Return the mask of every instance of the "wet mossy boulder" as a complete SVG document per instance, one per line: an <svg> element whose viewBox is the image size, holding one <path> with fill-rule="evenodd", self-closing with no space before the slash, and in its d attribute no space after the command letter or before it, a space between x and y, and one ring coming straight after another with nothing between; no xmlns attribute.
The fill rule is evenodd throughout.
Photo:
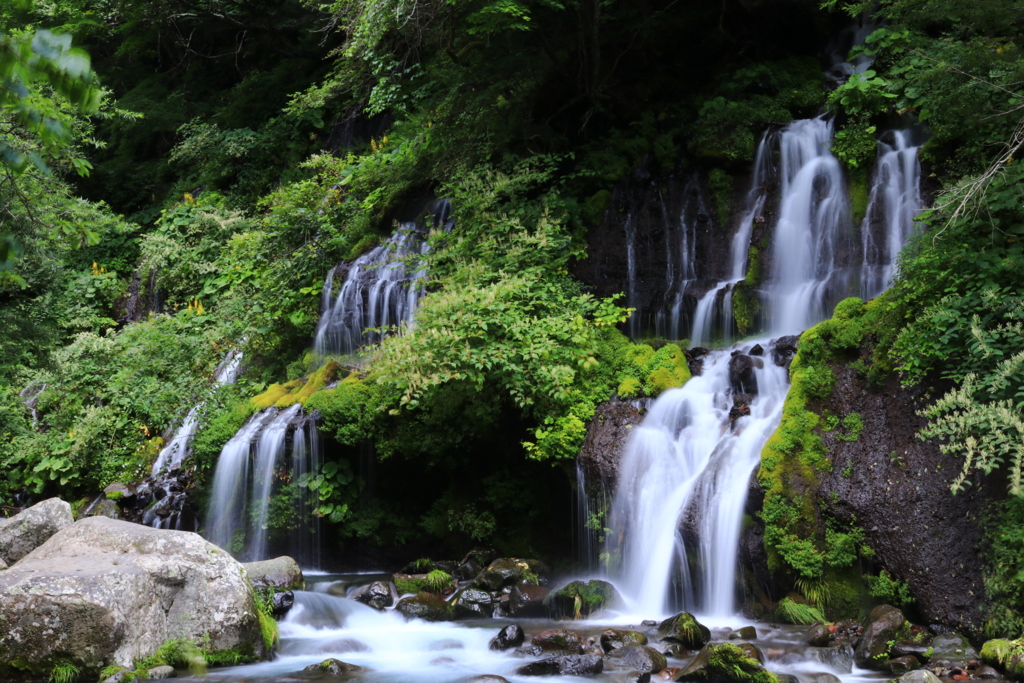
<svg viewBox="0 0 1024 683"><path fill-rule="evenodd" d="M541 577L547 574L547 567L539 560L512 558L499 558L490 562L473 581L472 587L488 591L498 591L505 587L514 585L524 580L540 581Z"/></svg>
<svg viewBox="0 0 1024 683"><path fill-rule="evenodd" d="M742 647L732 643L706 644L694 660L678 675L676 681L698 681L706 683L779 683L779 679L772 673L768 671Z"/></svg>
<svg viewBox="0 0 1024 683"><path fill-rule="evenodd" d="M629 630L615 629L608 629L601 634L600 639L600 643L604 652L609 652L616 649L636 645L647 645L649 641L647 635L641 632Z"/></svg>
<svg viewBox="0 0 1024 683"><path fill-rule="evenodd" d="M401 599L394 608L407 619L421 619L427 621L448 621L452 619L452 614L449 604L440 596L428 593L424 593L419 595L409 596Z"/></svg>
<svg viewBox="0 0 1024 683"><path fill-rule="evenodd" d="M965 663L979 658L979 654L962 635L954 632L935 636L932 640L930 645L932 650L929 661L932 666L939 665L948 667L956 663Z"/></svg>
<svg viewBox="0 0 1024 683"><path fill-rule="evenodd" d="M363 671L363 667L344 662L334 658L330 658L319 663L307 666L302 670L305 672L329 674L335 676L348 676Z"/></svg>
<svg viewBox="0 0 1024 683"><path fill-rule="evenodd" d="M980 657L983 662L1003 670L1008 677L1024 681L1024 640L1014 640L996 639L985 642L981 649Z"/></svg>
<svg viewBox="0 0 1024 683"><path fill-rule="evenodd" d="M854 655L855 662L859 667L879 670L883 670L889 658L889 651L892 643L896 641L906 622L904 615L899 609L890 605L879 605L872 610L864 624L864 628L860 642L857 646Z"/></svg>
<svg viewBox="0 0 1024 683"><path fill-rule="evenodd" d="M607 653L608 663L620 670L637 671L649 673L658 673L667 667L667 661L664 655L653 648L643 645L631 645L615 649Z"/></svg>
<svg viewBox="0 0 1024 683"><path fill-rule="evenodd" d="M555 619L567 617L576 618L586 617L606 608L619 598L617 591L609 582L600 580L574 581L552 592L545 598L544 603L550 616Z"/></svg>
<svg viewBox="0 0 1024 683"><path fill-rule="evenodd" d="M658 631L661 641L678 645L688 650L698 650L705 646L711 639L710 629L697 621L693 615L688 612L681 612L665 620L658 625Z"/></svg>

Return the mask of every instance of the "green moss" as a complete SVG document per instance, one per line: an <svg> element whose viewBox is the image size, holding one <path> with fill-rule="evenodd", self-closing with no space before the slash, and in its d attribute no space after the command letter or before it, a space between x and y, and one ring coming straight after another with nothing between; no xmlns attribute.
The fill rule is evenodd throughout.
<svg viewBox="0 0 1024 683"><path fill-rule="evenodd" d="M301 386L302 384L301 380L294 380L284 384L280 384L274 383L264 392L251 399L253 407L260 410L273 406L281 399L289 394L293 390Z"/></svg>
<svg viewBox="0 0 1024 683"><path fill-rule="evenodd" d="M981 649L980 654L981 660L990 665L999 667L1004 669L1008 677L1019 679L1024 677L1024 640L1020 639L1014 640L996 639L985 642Z"/></svg>
<svg viewBox="0 0 1024 683"><path fill-rule="evenodd" d="M692 671L688 668L678 680L741 683L779 683L776 675L768 671L742 647L732 643L706 644L695 662L704 664Z"/></svg>
<svg viewBox="0 0 1024 683"><path fill-rule="evenodd" d="M760 300L754 288L744 281L736 284L732 290L732 311L734 319L740 334L745 336L755 331L757 318L760 314ZM752 251L756 249L752 247Z"/></svg>
<svg viewBox="0 0 1024 683"><path fill-rule="evenodd" d="M305 404L314 393L323 390L325 386L336 379L341 369L341 365L334 361L330 361L312 373L304 383L294 388L288 394L281 397L273 404L280 408L284 408L299 403Z"/></svg>
<svg viewBox="0 0 1024 683"><path fill-rule="evenodd" d="M654 353L647 365L650 374L646 377L645 390L648 395L655 396L669 389L683 386L689 380L691 376L683 350L675 344L667 344Z"/></svg>
<svg viewBox="0 0 1024 683"><path fill-rule="evenodd" d="M381 236L374 234L368 234L359 239L351 248L348 253L346 260L352 261L380 244Z"/></svg>
<svg viewBox="0 0 1024 683"><path fill-rule="evenodd" d="M426 576L396 575L393 578L397 590L400 595L409 594L419 594L425 592L426 588Z"/></svg>
<svg viewBox="0 0 1024 683"><path fill-rule="evenodd" d="M124 493L121 491L112 491L106 494L105 494L107 499L115 502L124 498Z"/></svg>
<svg viewBox="0 0 1024 683"><path fill-rule="evenodd" d="M607 209L611 202L612 196L611 192L607 190L599 190L584 203L583 210L583 218L587 225L594 226L599 225Z"/></svg>
<svg viewBox="0 0 1024 683"><path fill-rule="evenodd" d="M637 397L641 390L641 385L640 381L633 377L629 377L621 381L617 389L617 393L620 398L629 399Z"/></svg>
<svg viewBox="0 0 1024 683"><path fill-rule="evenodd" d="M727 172L720 168L713 168L708 175L708 188L716 209L716 218L720 227L727 227L729 222L730 208L733 196L733 188L734 180Z"/></svg>
<svg viewBox="0 0 1024 683"><path fill-rule="evenodd" d="M838 433L835 438L843 441L854 442L858 440L864 428L864 424L861 416L857 413L850 413L842 419L842 424L847 433Z"/></svg>

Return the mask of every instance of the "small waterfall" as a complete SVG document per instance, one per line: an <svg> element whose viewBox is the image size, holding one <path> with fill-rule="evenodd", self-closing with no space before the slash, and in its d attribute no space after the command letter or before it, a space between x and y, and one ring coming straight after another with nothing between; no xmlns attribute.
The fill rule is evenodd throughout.
<svg viewBox="0 0 1024 683"><path fill-rule="evenodd" d="M325 282L322 298L322 315L315 334L314 347L320 357L354 353L360 346L380 341L380 329L402 325L410 321L423 290L422 282L426 273L415 257L427 254L428 245L414 222L403 223L388 240L359 257L344 271L342 266L331 270ZM337 271L339 276L344 272L344 280L336 296L332 292Z"/></svg>
<svg viewBox="0 0 1024 683"><path fill-rule="evenodd" d="M310 520L307 526L292 534L289 540L289 555L306 568L319 568L323 565L318 541L321 525L321 518L313 515L315 501L311 500L308 486L304 485L306 477L314 475L319 471L322 463L319 434L315 422L310 416L298 425L293 433L291 467L291 481L296 490L297 516L299 520Z"/></svg>
<svg viewBox="0 0 1024 683"><path fill-rule="evenodd" d="M689 331L689 322L684 315L684 297L689 286L697 279L696 234L697 217L708 213L695 175L683 188L684 200L680 208L677 220L672 220L665 201L661 196L662 221L664 225L667 268L666 272L665 307L656 314L655 329L658 336L670 339L682 339Z"/></svg>
<svg viewBox="0 0 1024 683"><path fill-rule="evenodd" d="M763 366L753 369L759 393L749 402L750 415L731 420L729 414L737 390L730 381L730 354L723 349L705 358L703 375L692 378L684 387L666 392L653 405L647 418L634 430L620 466L619 483L612 507L611 527L614 531L606 551L621 554L623 578L619 586L636 614L659 615L677 607L718 615L733 613L738 540L748 481L759 459L762 445L778 424L788 383L785 369L771 364L769 353L753 362ZM671 604L672 584L679 576L679 604Z"/></svg>
<svg viewBox="0 0 1024 683"><path fill-rule="evenodd" d="M626 306L635 310L627 322L629 336L636 339L639 335L640 317L640 306L636 286L636 228L633 221L633 214L629 213L626 218L624 229L626 237L627 265L627 279Z"/></svg>
<svg viewBox="0 0 1024 683"><path fill-rule="evenodd" d="M188 449L198 427L198 415L205 403L200 402L190 409L181 425L176 429L173 435L160 452L152 468L152 475L157 476L163 472L178 469L188 453ZM219 385L233 384L237 378L243 357L242 351L233 348L215 371L214 382Z"/></svg>
<svg viewBox="0 0 1024 683"><path fill-rule="evenodd" d="M866 300L874 298L881 294L889 285L899 252L914 229L914 221L922 206L920 187L920 166L917 146L911 145L909 131L893 131L889 134L893 142L879 141L877 158L867 211L861 229L863 240L863 257L861 271L861 297Z"/></svg>
<svg viewBox="0 0 1024 683"><path fill-rule="evenodd" d="M775 229L772 259L772 277L769 286L771 333L778 335L799 333L814 323L829 316L834 305L851 291L850 269L842 266L848 265L852 246L850 210L841 165L829 150L832 138L832 123L822 118L793 121L779 134L781 195L779 215Z"/></svg>
<svg viewBox="0 0 1024 683"><path fill-rule="evenodd" d="M271 492L275 481L276 467L285 454L285 440L287 430L301 409L301 404L296 404L279 412L262 430L256 446L256 455L253 474L252 494L253 510L251 514L253 534L247 553L249 561L265 559L267 555L267 529Z"/></svg>

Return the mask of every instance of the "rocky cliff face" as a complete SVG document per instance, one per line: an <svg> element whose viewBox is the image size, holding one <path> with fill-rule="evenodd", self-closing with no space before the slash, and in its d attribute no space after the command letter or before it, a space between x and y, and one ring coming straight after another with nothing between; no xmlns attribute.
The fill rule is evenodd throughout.
<svg viewBox="0 0 1024 683"><path fill-rule="evenodd" d="M618 479L618 466L624 453L625 445L632 430L642 422L647 411L646 407L650 399L628 401L616 398L598 405L595 416L589 424L586 439L577 459L578 469L583 478L582 484L585 494L593 505L602 506L613 497Z"/></svg>
<svg viewBox="0 0 1024 683"><path fill-rule="evenodd" d="M984 594L979 550L983 540L981 517L985 501L995 493L979 478L964 492L952 496L948 485L963 465L957 457L940 452L937 442L919 440L917 434L926 421L915 413L925 405L920 388L902 388L894 376L882 387L871 388L849 367L836 367L837 382L831 398L824 407L839 417L858 414L864 426L857 438L839 428L822 436L833 465L831 473L821 473L816 496L835 518L861 526L878 564L907 584L915 600L914 606L926 623L961 628L978 635L983 622L980 607Z"/></svg>

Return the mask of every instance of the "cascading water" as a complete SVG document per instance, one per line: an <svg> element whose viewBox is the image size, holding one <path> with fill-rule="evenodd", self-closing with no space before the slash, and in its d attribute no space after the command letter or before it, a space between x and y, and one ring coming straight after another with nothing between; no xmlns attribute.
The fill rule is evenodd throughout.
<svg viewBox="0 0 1024 683"><path fill-rule="evenodd" d="M252 491L252 520L253 536L246 554L250 561L265 559L267 554L267 527L271 492L274 482L276 467L284 455L286 432L301 410L301 404L296 404L279 412L262 430L256 446L256 456L254 465Z"/></svg>
<svg viewBox="0 0 1024 683"><path fill-rule="evenodd" d="M152 475L156 476L165 471L170 471L178 468L187 455L189 446L198 428L198 415L204 404L200 402L190 409L181 425L176 429L173 435L160 452L152 467ZM238 375L243 356L241 350L235 349L230 352L218 367L215 373L214 382L219 385L233 384Z"/></svg>
<svg viewBox="0 0 1024 683"><path fill-rule="evenodd" d="M645 421L634 430L621 463L618 487L612 507L611 526L615 531L608 548L609 555L620 558L623 576L619 585L634 614L659 615L676 606L723 616L732 612L737 546L747 483L760 455L761 447L778 422L787 387L786 370L767 359L756 359L762 367L753 369L759 393L749 402L750 414L733 420L730 415L735 389L730 380L730 354L718 350L706 357L702 375L692 378L684 387L666 392L653 405ZM679 574L680 604L671 605L672 585ZM679 523L681 519L691 527L685 534Z"/></svg>
<svg viewBox="0 0 1024 683"><path fill-rule="evenodd" d="M909 131L893 131L879 141L876 167L867 211L861 229L863 237L863 258L861 270L861 297L867 300L880 295L889 285L898 254L914 230L914 221L921 208L920 169L917 146L911 145ZM885 141L891 135L892 142Z"/></svg>
<svg viewBox="0 0 1024 683"><path fill-rule="evenodd" d="M348 266L344 281L336 296L333 292L337 268L329 272L324 285L322 299L322 315L315 334L314 347L320 357L354 353L359 347L380 340L380 329L409 323L422 293L422 281L426 272L415 260L426 253L428 245L415 224L410 222L400 226L388 240L361 256Z"/></svg>
<svg viewBox="0 0 1024 683"><path fill-rule="evenodd" d="M687 321L684 315L684 300L687 289L697 279L696 236L696 217L707 213L699 187L697 176L688 182L683 191L685 199L679 211L678 221L673 221L668 211L665 200L661 198L662 217L666 241L665 250L667 264L665 298L667 310L659 311L655 317L655 329L658 336L674 339L682 338L687 332Z"/></svg>

